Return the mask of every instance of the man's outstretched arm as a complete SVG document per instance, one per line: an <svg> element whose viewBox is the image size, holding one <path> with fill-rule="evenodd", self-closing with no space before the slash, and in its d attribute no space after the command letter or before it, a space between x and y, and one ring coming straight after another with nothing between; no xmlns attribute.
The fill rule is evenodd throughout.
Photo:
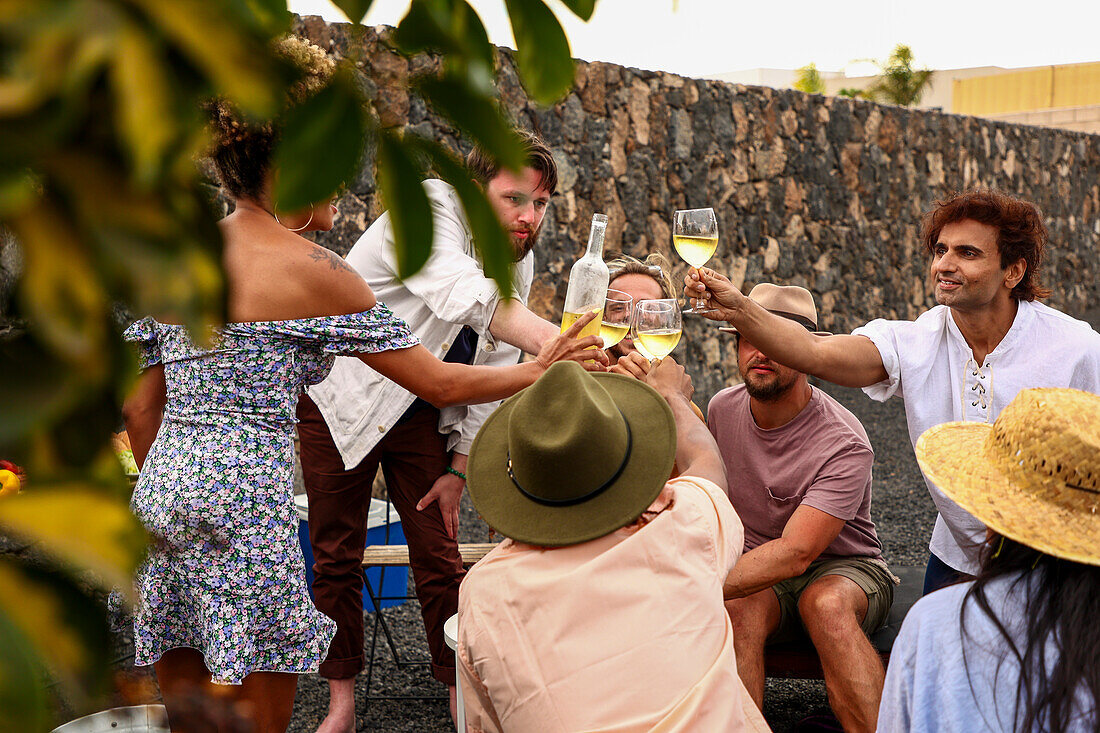
<svg viewBox="0 0 1100 733"><path fill-rule="evenodd" d="M677 441L675 461L681 476L692 476L706 479L717 485L722 492L728 492L726 470L717 445L707 426L693 411L687 396L692 393L691 383L683 368L670 357L665 357L645 377L644 381L659 392L671 406L677 429Z"/></svg>
<svg viewBox="0 0 1100 733"><path fill-rule="evenodd" d="M545 341L556 336L561 332L559 326L539 317L517 299L501 299L490 321L489 330L496 339L512 345L529 354L537 354Z"/></svg>
<svg viewBox="0 0 1100 733"><path fill-rule="evenodd" d="M691 270L685 279L685 296L706 299L712 311L705 317L730 323L759 350L775 361L794 369L846 387L864 387L886 380L888 375L877 347L867 337L842 334L827 336L815 335L796 322L769 312L743 294L725 277L708 268L700 268L698 277Z"/></svg>

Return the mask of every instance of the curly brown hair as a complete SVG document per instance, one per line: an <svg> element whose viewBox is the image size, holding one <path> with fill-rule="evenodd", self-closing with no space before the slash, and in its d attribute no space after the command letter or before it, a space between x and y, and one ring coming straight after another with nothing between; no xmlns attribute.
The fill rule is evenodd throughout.
<svg viewBox="0 0 1100 733"><path fill-rule="evenodd" d="M551 195L555 193L558 180L557 165L548 146L534 133L523 130L517 130L526 158L526 164L540 174L540 183ZM500 165L485 151L480 146L475 146L466 157L466 167L472 178L482 185L486 184L500 172Z"/></svg>
<svg viewBox="0 0 1100 733"><path fill-rule="evenodd" d="M264 184L270 169L272 152L279 136L278 123L273 120L258 122L246 121L228 100L220 98L209 101L205 106L213 138L213 148L209 154L222 187L234 198L258 198L262 193ZM328 81L335 68L335 62L319 47L300 37L287 36L276 43L275 54L291 64L298 76L287 92L286 109L293 107L319 91Z"/></svg>
<svg viewBox="0 0 1100 733"><path fill-rule="evenodd" d="M1044 259L1044 252L1049 232L1043 221L1040 209L1033 203L993 189L982 189L952 194L938 203L935 209L925 215L921 233L922 242L929 253L933 253L943 226L965 220L971 220L997 228L997 243L1000 254L1000 265L1003 270L1021 259L1025 261L1026 269L1023 279L1011 290L1011 296L1017 300L1028 301L1048 297L1051 291L1041 286L1039 269Z"/></svg>

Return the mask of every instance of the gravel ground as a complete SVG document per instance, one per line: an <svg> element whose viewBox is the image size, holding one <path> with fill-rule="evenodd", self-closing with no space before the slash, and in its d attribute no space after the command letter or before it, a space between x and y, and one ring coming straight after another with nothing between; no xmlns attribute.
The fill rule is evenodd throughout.
<svg viewBox="0 0 1100 733"><path fill-rule="evenodd" d="M888 563L903 565L923 565L927 559L927 543L936 514L920 476L909 440L900 399L876 404L856 390L824 385L824 389L862 420L876 452L874 494L872 513ZM380 646L371 686L371 694L441 696L433 700L366 700L366 674L361 675L357 685L358 731L419 732L452 730L442 685L432 679L426 667L397 668L387 648ZM828 707L823 683L816 681L767 681L764 714L776 733L790 731L801 718ZM427 650L416 600L384 611L394 633L395 643L403 659L427 660ZM327 686L318 675L303 675L300 679L290 733L312 733L323 718L328 699ZM462 542L489 542L488 529L464 496L460 536ZM366 613L368 649L373 615ZM125 673L140 677L141 671L124 669Z"/></svg>

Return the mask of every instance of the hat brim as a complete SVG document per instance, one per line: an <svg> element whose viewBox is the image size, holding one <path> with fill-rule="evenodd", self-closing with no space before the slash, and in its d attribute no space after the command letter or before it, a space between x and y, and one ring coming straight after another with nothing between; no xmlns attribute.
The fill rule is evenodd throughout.
<svg viewBox="0 0 1100 733"><path fill-rule="evenodd" d="M670 407L654 389L631 377L609 373L590 373L608 392L630 427L632 442L630 458L616 481L600 494L582 503L570 506L547 506L534 501L519 491L507 472L509 418L521 392L507 400L487 418L472 444L467 470L469 493L475 507L485 521L504 536L534 545L557 546L577 544L601 537L634 521L656 498L667 481L675 461L676 427ZM571 480L567 475L556 478L562 481Z"/></svg>
<svg viewBox="0 0 1100 733"><path fill-rule="evenodd" d="M919 465L929 480L960 506L999 534L1049 555L1084 564L1100 565L1100 514L1093 512L1096 502L1089 494L1068 489L1054 480L1036 477L1029 479L1029 473L998 465L986 457L985 442L993 428L988 424L968 422L951 422L930 428L916 441L915 452Z"/></svg>
<svg viewBox="0 0 1100 733"><path fill-rule="evenodd" d="M738 331L735 327L729 326L727 327L720 327L718 330L723 333L738 334ZM811 334L823 336L830 336L834 334L831 332L823 331L809 331Z"/></svg>

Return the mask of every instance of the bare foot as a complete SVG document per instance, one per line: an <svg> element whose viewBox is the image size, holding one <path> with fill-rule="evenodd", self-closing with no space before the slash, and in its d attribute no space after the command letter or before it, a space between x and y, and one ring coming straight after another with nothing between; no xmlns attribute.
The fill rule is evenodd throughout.
<svg viewBox="0 0 1100 733"><path fill-rule="evenodd" d="M329 689L330 697L328 714L317 730L317 733L355 733L356 728L354 691L355 685L355 677L345 679L329 679Z"/></svg>

